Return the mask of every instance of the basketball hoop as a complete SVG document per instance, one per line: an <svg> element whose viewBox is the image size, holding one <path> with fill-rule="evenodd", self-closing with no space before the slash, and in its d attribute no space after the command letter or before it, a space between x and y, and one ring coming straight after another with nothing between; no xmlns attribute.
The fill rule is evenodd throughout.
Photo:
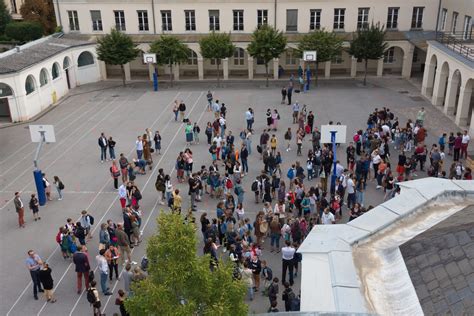
<svg viewBox="0 0 474 316"><path fill-rule="evenodd" d="M315 51L304 51L303 54L303 59L304 61L315 62L317 61L317 52Z"/></svg>
<svg viewBox="0 0 474 316"><path fill-rule="evenodd" d="M144 53L143 56L143 62L146 64L156 64L157 61L156 54L150 53Z"/></svg>

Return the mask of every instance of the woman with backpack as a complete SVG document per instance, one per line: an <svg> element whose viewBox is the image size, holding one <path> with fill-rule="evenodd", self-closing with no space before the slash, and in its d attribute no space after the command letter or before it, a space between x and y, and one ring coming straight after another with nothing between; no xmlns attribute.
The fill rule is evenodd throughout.
<svg viewBox="0 0 474 316"><path fill-rule="evenodd" d="M207 122L206 129L205 128L205 133L207 137L207 141L208 145L211 145L212 141L212 136L213 128L211 122Z"/></svg>
<svg viewBox="0 0 474 316"><path fill-rule="evenodd" d="M33 213L34 221L41 220L41 217L38 215L39 211L39 202L34 193L33 195L32 193L31 198L29 204L29 206Z"/></svg>
<svg viewBox="0 0 474 316"><path fill-rule="evenodd" d="M113 178L114 183L114 187L117 191L118 187L118 179L120 176L120 171L117 165L115 160L112 161L112 165L110 168L110 173L112 178Z"/></svg>
<svg viewBox="0 0 474 316"><path fill-rule="evenodd" d="M54 180L54 184L58 193L59 198L58 199L59 201L62 200L62 190L64 190L64 185L62 181L60 180L58 176L54 176L53 178Z"/></svg>

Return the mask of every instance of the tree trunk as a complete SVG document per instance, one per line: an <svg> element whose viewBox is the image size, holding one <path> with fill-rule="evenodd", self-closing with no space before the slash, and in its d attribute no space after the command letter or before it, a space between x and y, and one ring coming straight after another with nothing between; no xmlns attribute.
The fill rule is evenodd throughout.
<svg viewBox="0 0 474 316"><path fill-rule="evenodd" d="M314 78L314 85L317 86L318 72L318 63L320 63L316 61L315 71ZM308 85L308 91L309 89L309 83Z"/></svg>
<svg viewBox="0 0 474 316"><path fill-rule="evenodd" d="M169 63L170 73L170 86L173 87L173 67L172 63Z"/></svg>
<svg viewBox="0 0 474 316"><path fill-rule="evenodd" d="M126 78L125 74L124 65L122 64L119 66L121 67L122 75L123 86L125 87L126 85Z"/></svg>
<svg viewBox="0 0 474 316"><path fill-rule="evenodd" d="M266 87L270 86L269 85L269 76L268 67L268 63L265 64L266 78Z"/></svg>
<svg viewBox="0 0 474 316"><path fill-rule="evenodd" d="M366 81L368 68L368 59L365 59L365 71L363 84L364 86L366 85Z"/></svg>
<svg viewBox="0 0 474 316"><path fill-rule="evenodd" d="M220 59L216 59L217 71L217 87L220 87L220 71L219 67L220 69L219 65Z"/></svg>

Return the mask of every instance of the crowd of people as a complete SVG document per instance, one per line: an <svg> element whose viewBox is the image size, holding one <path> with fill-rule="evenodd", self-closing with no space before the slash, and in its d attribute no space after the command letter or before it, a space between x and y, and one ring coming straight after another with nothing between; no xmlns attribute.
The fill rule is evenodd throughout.
<svg viewBox="0 0 474 316"><path fill-rule="evenodd" d="M159 168L155 184L160 204L168 206L172 212L183 213L183 205L189 205L184 214L200 228L204 244L203 253L210 255L210 269L216 269L221 253L235 265L233 277L242 280L248 288L248 299L253 300L256 292L260 291L268 297L268 312L277 312L279 297L284 301L285 311L299 311L299 294L292 289L302 257L297 249L314 226L353 220L375 207L366 201L365 192L369 185L382 192L384 202L401 193L397 183L417 178L422 171L428 176L452 179L472 179L471 170L463 165L470 139L467 131L440 135L437 144L427 145L426 112L422 107L414 120L409 119L404 125L387 107L375 108L368 116L365 126L351 134L351 140L345 148L345 160L334 160L333 145L321 143L321 131L316 124L316 114L298 101L292 103L286 87L281 100L291 106L291 117L283 118L278 109L268 109L265 114L266 126L260 134L254 129L255 113L251 106L243 114L246 128L235 135L227 126L228 115L225 103L215 100L211 91L207 95L207 107L214 117L203 130L207 141L203 145L199 143L200 126L186 117L186 103L177 100L173 108L173 119L184 123L186 149L178 153L173 170ZM118 291L117 303L123 315L127 315L123 302L130 293L130 283L146 277L145 266L138 267L131 257L131 249L141 243L142 194L135 181L137 175L153 169L153 154L161 154L161 134L147 129L135 142L136 156L130 162L123 153L116 159L114 149L116 142L102 133L98 140L101 162L107 161L107 150L111 161L110 171L123 213L123 222L115 223L111 220L96 224L91 214L83 210L79 221L75 222L70 218L59 228L56 239L65 260L72 259L77 275L77 293L82 294L82 278L84 281L88 300L94 308L94 315L101 315L100 296L91 266L87 244L90 239L93 225L100 225L98 253L96 257L101 291L104 296L112 294L107 282L119 277L119 266L123 265L124 289ZM33 282L35 299L44 290L48 303L57 301L52 292L51 268L31 249L26 260ZM194 167L193 146L203 146L208 146L209 159L200 163L198 168ZM215 213L208 209L196 221L193 215L201 201L215 202ZM281 278L273 274L268 257L281 255ZM24 226L20 212L24 207L18 191L15 198L20 227ZM251 177L249 173L249 161L254 148L252 161L254 167L261 161L261 170ZM33 194L29 207L37 214L37 198ZM61 200L62 182L55 176L55 184ZM190 203L185 202L181 193L186 184ZM296 157L291 157L293 143L296 148ZM453 155L453 162L448 166L447 157ZM252 148L252 141L258 136L258 144ZM283 170L284 159L291 167ZM246 176L253 178L246 181L250 187L244 185ZM176 169L176 181L171 175ZM283 132L283 140L278 139Z"/></svg>

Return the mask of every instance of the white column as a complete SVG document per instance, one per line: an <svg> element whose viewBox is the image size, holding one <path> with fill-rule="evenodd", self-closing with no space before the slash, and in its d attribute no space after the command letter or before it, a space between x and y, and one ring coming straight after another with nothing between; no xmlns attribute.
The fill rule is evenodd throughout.
<svg viewBox="0 0 474 316"><path fill-rule="evenodd" d="M415 49L413 45L411 45L407 53L405 53L403 58L402 73L402 77L406 78L404 79L408 79L411 77L411 73L413 61L414 48Z"/></svg>
<svg viewBox="0 0 474 316"><path fill-rule="evenodd" d="M432 96L433 92L433 88L435 76L434 75L436 67L436 65L432 64L430 64L426 66L425 67L422 85L422 95L423 95L428 98Z"/></svg>
<svg viewBox="0 0 474 316"><path fill-rule="evenodd" d="M148 67L149 77L150 81L153 81L153 74L155 70L155 66L154 68L155 65L151 63L148 63Z"/></svg>
<svg viewBox="0 0 474 316"><path fill-rule="evenodd" d="M447 75L446 73L441 71L439 68L436 72L436 76L434 85L433 89L432 104L437 106L441 106L443 103L444 98L445 94L446 84Z"/></svg>
<svg viewBox="0 0 474 316"><path fill-rule="evenodd" d="M179 81L180 73L180 65L177 63L176 62L173 66L173 76L175 81Z"/></svg>
<svg viewBox="0 0 474 316"><path fill-rule="evenodd" d="M199 57L198 58L198 76L199 80L203 80L204 78L204 73L203 58Z"/></svg>
<svg viewBox="0 0 474 316"><path fill-rule="evenodd" d="M379 58L377 62L377 77L381 77L383 74L383 64L384 66L383 58Z"/></svg>
<svg viewBox="0 0 474 316"><path fill-rule="evenodd" d="M469 134L472 140L473 138L474 140L474 113L472 113L471 116L471 120L470 125Z"/></svg>
<svg viewBox="0 0 474 316"><path fill-rule="evenodd" d="M106 65L104 61L100 61L99 59L99 67L101 78L102 80L106 80L107 78L107 76Z"/></svg>
<svg viewBox="0 0 474 316"><path fill-rule="evenodd" d="M331 61L326 61L325 64L325 78L329 78L330 77L331 67Z"/></svg>
<svg viewBox="0 0 474 316"><path fill-rule="evenodd" d="M459 83L459 77L450 75L448 79L447 91L446 92L446 97L444 106L443 111L446 115L453 115L455 110L456 104L455 105L458 85Z"/></svg>
<svg viewBox="0 0 474 316"><path fill-rule="evenodd" d="M471 98L472 90L473 89L461 86L460 88L458 104L456 116L455 121L456 124L460 126L466 126L468 118L470 102Z"/></svg>
<svg viewBox="0 0 474 316"><path fill-rule="evenodd" d="M229 78L229 59L227 58L223 59L222 60L223 76L223 80L228 80Z"/></svg>
<svg viewBox="0 0 474 316"><path fill-rule="evenodd" d="M253 57L249 56L248 59L248 79L251 80L253 79L254 75L254 69L253 65L254 67Z"/></svg>
<svg viewBox="0 0 474 316"><path fill-rule="evenodd" d="M131 79L130 63L126 63L125 65L124 63L125 79L126 81L130 81Z"/></svg>
<svg viewBox="0 0 474 316"><path fill-rule="evenodd" d="M355 78L357 74L357 58L356 58L353 56L351 56L351 69L350 76L353 78Z"/></svg>
<svg viewBox="0 0 474 316"><path fill-rule="evenodd" d="M277 80L279 79L278 76L279 70L278 72L279 68L279 58L274 58L273 61L273 79Z"/></svg>

